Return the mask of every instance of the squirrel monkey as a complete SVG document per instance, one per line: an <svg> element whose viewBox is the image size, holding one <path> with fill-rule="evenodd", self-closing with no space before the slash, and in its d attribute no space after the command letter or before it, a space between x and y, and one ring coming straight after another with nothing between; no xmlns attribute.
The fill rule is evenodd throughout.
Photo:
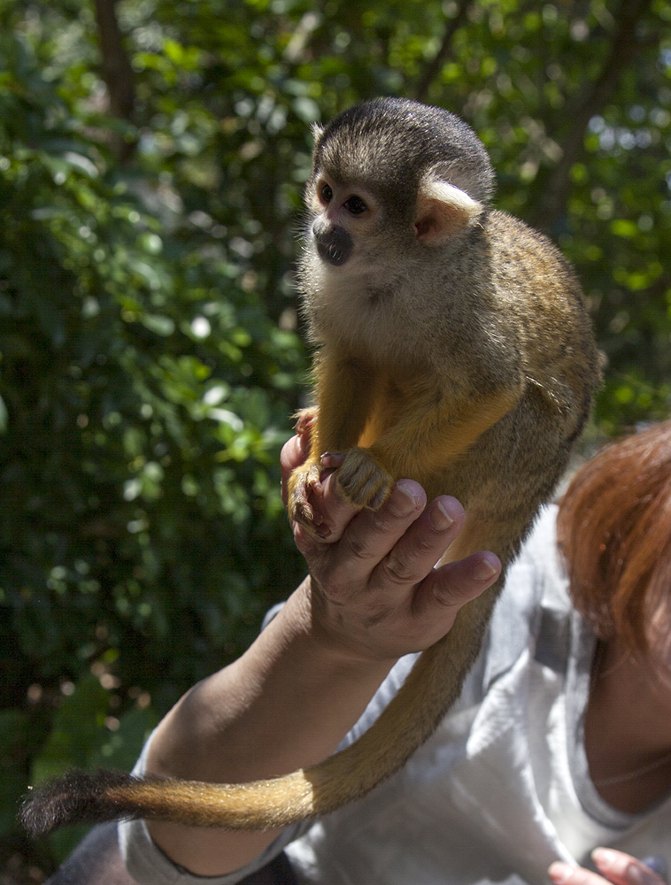
<svg viewBox="0 0 671 885"><path fill-rule="evenodd" d="M429 499L446 492L461 500L468 515L463 532L443 557L452 561L484 548L496 552L505 566L513 559L540 505L552 492L584 423L599 376L597 355L578 282L569 266L550 242L515 218L489 207L495 177L485 149L468 125L446 111L407 100L378 99L350 108L316 133L312 173L305 190L309 221L298 275L311 338L318 346L314 369L317 409L311 413L311 456L292 475L289 486L289 515L321 534L328 533L319 513L321 457L324 452L345 453L337 480L347 499L362 507L379 508L397 477L413 477L425 487ZM422 654L403 687L369 731L350 747L310 768L274 779L239 785L206 784L111 773L75 773L37 790L22 811L25 825L36 833L73 821L129 817L163 818L192 825L263 830L324 814L366 793L402 766L417 747L428 738L456 697L478 650L502 580L462 610L450 634Z"/></svg>

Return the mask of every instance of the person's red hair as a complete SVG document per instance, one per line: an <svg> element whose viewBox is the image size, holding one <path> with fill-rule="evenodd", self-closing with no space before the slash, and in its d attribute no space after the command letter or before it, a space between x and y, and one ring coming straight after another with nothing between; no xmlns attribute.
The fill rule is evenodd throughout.
<svg viewBox="0 0 671 885"><path fill-rule="evenodd" d="M592 625L601 640L617 634L631 653L640 657L649 651L650 625L654 617L656 630L661 629L671 642L671 421L667 421L608 445L578 470L561 501L558 518L558 542L567 567L574 604Z"/></svg>

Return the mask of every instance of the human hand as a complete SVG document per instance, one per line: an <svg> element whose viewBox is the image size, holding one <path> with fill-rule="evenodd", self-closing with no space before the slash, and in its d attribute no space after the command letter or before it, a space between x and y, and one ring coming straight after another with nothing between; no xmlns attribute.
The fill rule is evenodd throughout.
<svg viewBox="0 0 671 885"><path fill-rule="evenodd" d="M458 500L442 495L428 504L422 486L410 480L400 479L381 508L376 511L356 509L341 496L332 473L322 481L322 508L331 530L327 538L317 537L296 523L293 528L296 543L307 562L310 574L310 625L320 640L352 657L393 661L404 654L425 649L443 637L450 630L461 607L492 585L500 573L500 562L493 553L481 552L435 569L434 565L462 530L465 514ZM292 438L283 449L281 461L285 480L292 468L304 460L309 443L301 436ZM330 468L338 467L339 458L333 455L326 464Z"/></svg>
<svg viewBox="0 0 671 885"><path fill-rule="evenodd" d="M561 862L553 863L549 869L548 874L554 885L605 885L609 883L616 885L666 885L664 877L650 866L626 853L612 849L598 848L591 854L598 872L592 872L582 867L574 866Z"/></svg>

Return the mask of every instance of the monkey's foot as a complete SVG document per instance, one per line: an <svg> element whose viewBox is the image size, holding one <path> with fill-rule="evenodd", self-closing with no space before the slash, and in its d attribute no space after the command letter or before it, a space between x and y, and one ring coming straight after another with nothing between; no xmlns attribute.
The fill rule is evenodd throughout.
<svg viewBox="0 0 671 885"><path fill-rule="evenodd" d="M337 473L339 486L346 497L353 504L375 510L382 505L390 493L393 483L393 479L386 469L379 464L368 450L356 447L351 449L347 452L343 463Z"/></svg>
<svg viewBox="0 0 671 885"><path fill-rule="evenodd" d="M320 504L323 494L323 490L321 482L321 467L319 463L307 462L294 470L288 481L288 494L287 507L290 520L299 524L320 537L327 537L331 530L324 520L321 513Z"/></svg>

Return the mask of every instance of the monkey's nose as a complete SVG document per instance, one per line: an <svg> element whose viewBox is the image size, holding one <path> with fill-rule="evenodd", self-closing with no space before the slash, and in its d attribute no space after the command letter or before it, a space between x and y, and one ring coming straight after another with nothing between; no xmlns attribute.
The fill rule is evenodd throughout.
<svg viewBox="0 0 671 885"><path fill-rule="evenodd" d="M346 230L340 226L326 227L317 220L313 225L313 232L319 256L325 261L335 266L342 266L350 257L353 247L352 238Z"/></svg>

